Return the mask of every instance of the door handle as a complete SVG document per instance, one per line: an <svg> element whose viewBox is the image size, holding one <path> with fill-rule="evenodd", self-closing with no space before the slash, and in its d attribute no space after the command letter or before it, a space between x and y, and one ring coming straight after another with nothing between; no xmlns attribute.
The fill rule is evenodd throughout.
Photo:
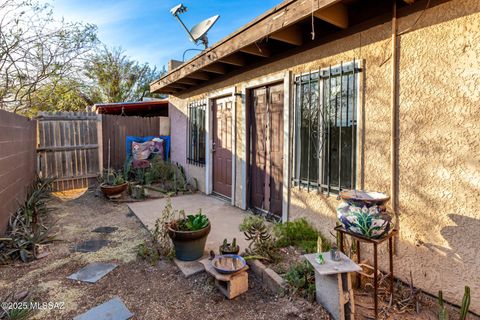
<svg viewBox="0 0 480 320"><path fill-rule="evenodd" d="M215 146L215 142L213 142L212 145L212 152L215 152L216 151Z"/></svg>

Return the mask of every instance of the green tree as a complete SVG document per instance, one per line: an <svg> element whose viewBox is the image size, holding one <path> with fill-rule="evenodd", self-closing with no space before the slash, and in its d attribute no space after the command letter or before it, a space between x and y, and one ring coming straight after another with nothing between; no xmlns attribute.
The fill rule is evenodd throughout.
<svg viewBox="0 0 480 320"><path fill-rule="evenodd" d="M75 79L60 79L57 81L53 81L43 86L32 94L31 101L31 107L25 110L24 114L32 117L37 115L39 111L84 111L89 106L93 105L93 102L88 94L90 90L82 81Z"/></svg>
<svg viewBox="0 0 480 320"><path fill-rule="evenodd" d="M91 80L90 86L91 86L90 96L95 103L105 103L135 101L140 101L145 97L158 97L158 95L151 95L149 91L149 84L160 77L164 71L158 71L156 67L150 67L148 63L142 64L128 57L121 48L114 48L110 50L105 47L93 55L87 62L85 66L87 78Z"/></svg>
<svg viewBox="0 0 480 320"><path fill-rule="evenodd" d="M83 60L86 54L97 46L98 42L96 34L97 30L96 26L90 24L74 23L53 20L52 6L33 0L2 0L0 4L0 107L14 112L33 113L35 109L35 104L41 101L48 101L45 96L48 92L52 93L66 91L69 95L73 90L64 90L66 85L79 82L83 67ZM70 79L66 81L59 81L59 79Z"/></svg>

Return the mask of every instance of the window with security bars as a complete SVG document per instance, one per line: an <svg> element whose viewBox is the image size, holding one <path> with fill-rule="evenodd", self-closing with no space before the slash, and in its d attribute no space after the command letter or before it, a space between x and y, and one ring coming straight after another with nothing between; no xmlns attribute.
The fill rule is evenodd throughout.
<svg viewBox="0 0 480 320"><path fill-rule="evenodd" d="M343 189L350 189L355 187L356 168L357 95L358 77L359 68L358 63L354 62L324 69L295 77L295 162L294 181L296 185L328 193L336 193Z"/></svg>
<svg viewBox="0 0 480 320"><path fill-rule="evenodd" d="M205 155L206 151L205 132L206 121L205 119L206 101L198 101L189 104L188 109L188 135L187 158L188 163L197 165L201 166L205 165Z"/></svg>

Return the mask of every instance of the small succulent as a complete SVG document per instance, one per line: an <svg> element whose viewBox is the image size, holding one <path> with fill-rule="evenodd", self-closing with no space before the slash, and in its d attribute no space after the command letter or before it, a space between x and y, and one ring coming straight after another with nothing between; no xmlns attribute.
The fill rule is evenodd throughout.
<svg viewBox="0 0 480 320"><path fill-rule="evenodd" d="M237 245L236 238L233 238L233 239L232 243L228 243L228 241L229 240L225 239L220 247L220 251L226 253L235 253L239 251L239 246Z"/></svg>

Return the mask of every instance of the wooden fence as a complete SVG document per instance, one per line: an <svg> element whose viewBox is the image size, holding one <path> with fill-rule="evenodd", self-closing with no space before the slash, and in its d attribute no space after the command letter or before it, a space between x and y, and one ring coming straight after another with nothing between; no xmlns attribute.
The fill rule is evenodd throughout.
<svg viewBox="0 0 480 320"><path fill-rule="evenodd" d="M39 175L43 177L53 177L57 179L53 189L60 191L87 187L96 181L98 174L109 165L114 169L122 169L126 158L126 136L156 136L169 134L169 122L168 117L128 117L112 115L98 115L93 113L75 112L61 112L59 113L42 113L37 117L38 123L38 143L37 147Z"/></svg>
<svg viewBox="0 0 480 320"><path fill-rule="evenodd" d="M87 187L95 181L102 168L101 158L99 155L102 140L99 136L101 133L101 118L94 113L74 112L60 112L58 113L41 113L38 117L38 143L37 148L39 171L40 176L45 177L52 177L57 178L53 188L58 191Z"/></svg>
<svg viewBox="0 0 480 320"><path fill-rule="evenodd" d="M35 179L36 171L36 154L35 150L36 136L36 121L0 109L0 235L2 235L6 229L9 217L19 207L17 206L25 201L26 191Z"/></svg>
<svg viewBox="0 0 480 320"><path fill-rule="evenodd" d="M123 168L126 158L126 136L148 136L169 135L169 121L168 117L140 117L109 115L102 115L103 156L104 168L108 167L109 164L111 168L118 170Z"/></svg>

